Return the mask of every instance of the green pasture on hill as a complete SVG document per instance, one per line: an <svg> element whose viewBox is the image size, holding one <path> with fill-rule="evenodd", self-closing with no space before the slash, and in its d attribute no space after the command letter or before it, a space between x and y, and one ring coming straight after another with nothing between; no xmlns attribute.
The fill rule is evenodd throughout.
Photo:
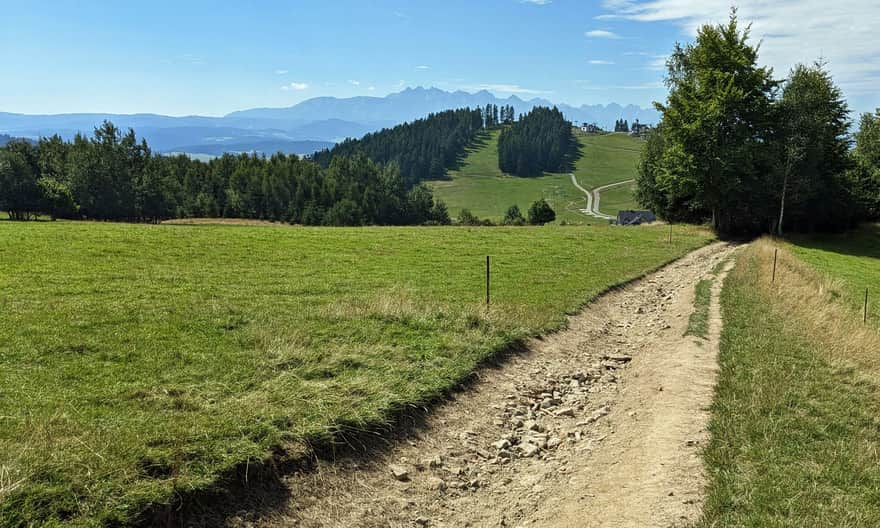
<svg viewBox="0 0 880 528"><path fill-rule="evenodd" d="M585 197L571 182L569 174L546 174L540 177L524 178L503 174L498 167L497 140L500 132L496 130L484 134L469 150L460 168L449 172L450 180L430 182L436 196L446 202L453 218L465 207L479 217L500 220L510 205L517 204L523 212L537 199L544 197L557 212L558 221L583 224L607 223L605 221L585 216L577 210L586 207ZM600 135L578 135L580 154L573 171L580 184L587 189L634 178L643 141L623 134L604 134ZM632 194L628 187L609 190L608 202L603 192L602 211L611 214L622 208L636 208Z"/></svg>

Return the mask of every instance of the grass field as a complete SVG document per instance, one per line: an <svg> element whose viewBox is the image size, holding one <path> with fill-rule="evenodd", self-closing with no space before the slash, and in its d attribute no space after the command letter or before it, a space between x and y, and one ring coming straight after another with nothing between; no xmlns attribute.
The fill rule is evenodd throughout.
<svg viewBox="0 0 880 528"><path fill-rule="evenodd" d="M618 211L622 210L643 209L634 202L635 184L631 184L612 188L601 192L600 211L606 214L612 215L616 215Z"/></svg>
<svg viewBox="0 0 880 528"><path fill-rule="evenodd" d="M776 283L769 282L775 243L764 241L744 250L722 293L722 309L725 323L721 339L721 368L710 427L712 438L705 454L711 480L701 526L880 526L880 364L876 355L880 347L880 333L855 319L848 301L832 293L829 281L782 249ZM853 252L862 245L856 240L851 247L842 236L835 246ZM845 268L836 258L826 257L838 272ZM802 248L794 247L795 254L802 254Z"/></svg>
<svg viewBox="0 0 880 528"><path fill-rule="evenodd" d="M859 313L863 313L865 289L870 288L869 295L868 318L870 323L880 329L880 226L874 225L865 227L858 231L841 235L825 235L793 238L789 247L802 260L823 274L834 279L837 283L836 292L845 303Z"/></svg>
<svg viewBox="0 0 880 528"><path fill-rule="evenodd" d="M543 196L557 212L558 220L573 223L607 223L577 212L586 205L585 196L572 185L569 174L548 174L534 178L523 178L506 175L499 171L497 157L498 130L485 135L468 153L460 169L449 173L450 180L431 183L437 197L445 201L454 217L464 207L480 217L500 220L509 206L517 204L524 213L531 203ZM578 135L581 154L573 170L580 184L589 189L634 177L638 158L641 151L641 141L622 134ZM603 212L615 213L618 208L635 208L631 193L624 189L614 189L605 208L606 198L603 193Z"/></svg>
<svg viewBox="0 0 880 528"><path fill-rule="evenodd" d="M0 223L0 297L5 315L0 319L0 526L127 524L151 503L163 503L212 486L219 476L248 461L257 464L279 445L294 453L339 431L383 422L395 410L437 398L472 372L477 364L523 337L561 326L565 316L608 287L648 271L710 240L707 232L682 226L669 247L665 229L561 228L307 228L235 226L154 226L93 223ZM493 255L492 310L484 308L484 257Z"/></svg>

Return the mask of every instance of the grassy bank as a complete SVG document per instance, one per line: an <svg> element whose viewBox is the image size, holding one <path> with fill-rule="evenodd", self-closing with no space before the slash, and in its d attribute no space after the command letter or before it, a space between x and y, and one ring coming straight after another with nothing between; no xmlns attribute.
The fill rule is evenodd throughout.
<svg viewBox="0 0 880 528"><path fill-rule="evenodd" d="M830 281L786 251L780 251L780 268L775 285L769 282L774 245L763 240L745 250L722 290L722 308L725 324L721 339L721 370L710 427L712 439L705 453L711 479L702 526L877 526L880 522L880 364L875 356L880 347L880 334L853 319L850 307L834 296Z"/></svg>
<svg viewBox="0 0 880 528"><path fill-rule="evenodd" d="M546 174L540 177L522 178L503 174L498 167L497 142L499 132L495 131L488 134L470 149L460 169L449 173L450 180L431 183L437 197L445 201L454 217L464 207L480 217L500 220L509 206L517 204L523 212L537 199L544 197L556 211L559 221L585 224L608 223L582 214L577 210L586 207L586 200L583 194L573 186L569 174ZM643 142L622 134L602 135L582 135L578 137L581 156L577 161L573 170L580 184L588 189L633 178ZM626 186L603 193L601 209L605 212L635 207L631 188Z"/></svg>
<svg viewBox="0 0 880 528"><path fill-rule="evenodd" d="M869 288L868 320L875 327L880 328L880 225L872 225L844 235L823 235L793 238L789 247L796 256L828 278L833 279L832 286L841 301L853 309L858 315L863 312L865 288Z"/></svg>
<svg viewBox="0 0 880 528"><path fill-rule="evenodd" d="M148 504L170 502L176 495L210 487L221 474L248 460L263 460L276 445L296 451L341 429L378 423L403 405L431 400L466 377L478 363L521 337L559 327L567 314L607 287L638 275L707 242L709 235L696 229L681 231L670 248L664 229L560 228L305 228L234 226L154 226L89 223L0 223L0 298L5 314L0 320L0 526L125 524ZM484 258L493 255L492 310L484 310Z"/></svg>

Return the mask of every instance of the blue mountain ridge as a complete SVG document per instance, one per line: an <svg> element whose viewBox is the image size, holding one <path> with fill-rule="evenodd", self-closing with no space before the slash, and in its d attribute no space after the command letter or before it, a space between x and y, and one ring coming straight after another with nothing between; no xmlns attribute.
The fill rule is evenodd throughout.
<svg viewBox="0 0 880 528"><path fill-rule="evenodd" d="M502 99L485 90L474 93L417 87L390 94L385 97L316 97L286 108L257 108L233 112L221 117L189 116L177 117L154 114L117 114L81 113L46 115L31 115L0 112L0 133L33 139L58 134L68 139L78 133L89 134L106 119L123 129L132 128L157 151L212 155L228 152L247 152L309 154L349 137L358 138L368 133L445 110L466 107L484 107L488 104L512 105L518 113L524 113L536 106L554 106L554 102L541 98L524 100L514 95ZM657 111L633 105L623 106L612 103L608 105L556 105L569 120L580 123L596 123L609 130L617 119L655 123L658 119Z"/></svg>

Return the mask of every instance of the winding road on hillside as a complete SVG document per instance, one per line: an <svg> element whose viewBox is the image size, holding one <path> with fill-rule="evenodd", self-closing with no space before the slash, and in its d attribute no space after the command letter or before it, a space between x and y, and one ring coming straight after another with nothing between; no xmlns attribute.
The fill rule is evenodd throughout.
<svg viewBox="0 0 880 528"><path fill-rule="evenodd" d="M718 370L718 347L721 324L719 305L720 286L736 247L719 242L698 250L650 275L606 294L569 319L565 330L525 342L523 349L477 373L474 383L414 422L372 444L314 459L313 465L282 477L286 500L261 514L234 518L227 526L268 528L491 527L539 526L551 528L608 527L662 527L691 525L699 519L706 482L701 453L708 440L707 424ZM683 337L693 309L696 285L703 277L713 280L708 339ZM713 274L721 262L727 262L719 278Z"/></svg>
<svg viewBox="0 0 880 528"><path fill-rule="evenodd" d="M612 188L633 183L635 180L631 179L601 186L591 191L581 186L573 173L570 173L572 184L578 189L583 192L587 199L587 207L584 209L579 209L581 213L601 219L612 220L617 217L609 215L600 212L601 192L606 190Z"/></svg>

